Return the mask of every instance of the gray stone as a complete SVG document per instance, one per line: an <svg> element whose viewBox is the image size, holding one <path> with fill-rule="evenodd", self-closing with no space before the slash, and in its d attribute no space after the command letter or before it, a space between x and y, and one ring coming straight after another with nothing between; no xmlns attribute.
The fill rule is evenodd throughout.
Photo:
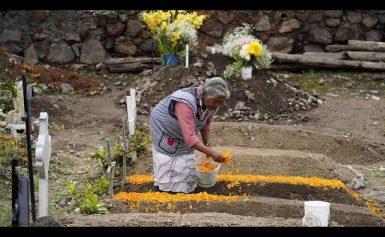
<svg viewBox="0 0 385 237"><path fill-rule="evenodd" d="M68 46L68 44L64 42L60 43L52 43L49 49L49 53L47 57L47 60L52 63L67 63L71 62L75 59L75 55L70 46Z"/></svg>
<svg viewBox="0 0 385 237"><path fill-rule="evenodd" d="M74 89L70 84L66 83L61 83L60 88L61 88L61 92L64 93L70 93L74 91Z"/></svg>
<svg viewBox="0 0 385 237"><path fill-rule="evenodd" d="M150 52L152 50L153 44L153 39L148 39L144 40L140 43L139 48L139 49L143 51ZM155 44L154 47L155 49Z"/></svg>
<svg viewBox="0 0 385 237"><path fill-rule="evenodd" d="M119 23L111 24L107 24L106 31L107 29L107 35L110 36L116 37L117 36L121 35L125 27L125 24L118 22Z"/></svg>
<svg viewBox="0 0 385 237"><path fill-rule="evenodd" d="M125 22L129 19L128 18L126 14L120 14L119 17L121 21L121 22Z"/></svg>
<svg viewBox="0 0 385 237"><path fill-rule="evenodd" d="M132 39L132 43L134 43L134 45L138 45L139 44L144 40L138 37L137 37Z"/></svg>
<svg viewBox="0 0 385 237"><path fill-rule="evenodd" d="M299 21L295 19L291 19L283 22L282 23L280 27L278 32L281 33L285 33L294 31L300 28L300 26L301 26Z"/></svg>
<svg viewBox="0 0 385 237"><path fill-rule="evenodd" d="M217 19L222 23L226 25L227 24L231 22L234 18L234 14L232 12L228 11L218 11L217 14Z"/></svg>
<svg viewBox="0 0 385 237"><path fill-rule="evenodd" d="M323 17L322 14L318 13L314 13L316 14L311 14L307 20L309 23L319 22L322 21Z"/></svg>
<svg viewBox="0 0 385 237"><path fill-rule="evenodd" d="M260 17L254 25L256 31L260 32L261 31L268 31L272 29L270 28L272 28L270 23L269 18L268 16L263 16L261 17Z"/></svg>
<svg viewBox="0 0 385 237"><path fill-rule="evenodd" d="M105 49L109 50L113 49L114 45L114 39L110 38L107 38L104 43L104 45Z"/></svg>
<svg viewBox="0 0 385 237"><path fill-rule="evenodd" d="M20 42L21 40L21 32L18 30L8 30L6 28L0 36L0 43L11 42Z"/></svg>
<svg viewBox="0 0 385 237"><path fill-rule="evenodd" d="M37 64L39 61L38 57L37 52L33 44L31 44L24 52L24 63L29 64Z"/></svg>
<svg viewBox="0 0 385 237"><path fill-rule="evenodd" d="M255 101L255 93L250 92L249 90L245 90L245 92L247 99L251 101Z"/></svg>
<svg viewBox="0 0 385 237"><path fill-rule="evenodd" d="M106 53L102 45L99 40L94 39L90 39L88 40L82 44L81 49L80 61L81 63L92 64L96 64L104 61L104 59L106 55Z"/></svg>
<svg viewBox="0 0 385 237"><path fill-rule="evenodd" d="M104 29L98 28L96 29L90 30L88 33L88 39L93 39L100 40L100 41L104 39L105 35L104 31L102 30Z"/></svg>
<svg viewBox="0 0 385 237"><path fill-rule="evenodd" d="M287 53L291 52L293 45L294 40L286 37L271 37L266 44L269 49L269 50L277 52Z"/></svg>
<svg viewBox="0 0 385 237"><path fill-rule="evenodd" d="M304 46L304 51L307 52L324 52L324 48L322 46L315 44L309 44Z"/></svg>
<svg viewBox="0 0 385 237"><path fill-rule="evenodd" d="M360 32L361 32L358 25L351 25L353 26L347 25L343 25L345 26L340 26L335 33L334 41L337 42L345 42L348 40L356 40L360 39Z"/></svg>
<svg viewBox="0 0 385 237"><path fill-rule="evenodd" d="M236 111L240 111L245 105L246 103L243 101L238 101L235 106L234 109L234 113Z"/></svg>
<svg viewBox="0 0 385 237"><path fill-rule="evenodd" d="M35 41L41 41L45 39L46 39L47 36L48 35L42 32L36 32L34 33L33 34L32 39Z"/></svg>
<svg viewBox="0 0 385 237"><path fill-rule="evenodd" d="M135 45L130 41L129 41L126 40L115 43L115 44L114 48L115 52L126 55L131 56L136 54L137 49Z"/></svg>
<svg viewBox="0 0 385 237"><path fill-rule="evenodd" d="M381 24L385 24L385 15L379 15L378 17L379 21Z"/></svg>
<svg viewBox="0 0 385 237"><path fill-rule="evenodd" d="M383 36L382 36L381 32L380 32L376 30L372 30L368 32L366 32L365 36L365 40L370 41L375 41L379 42L381 41Z"/></svg>
<svg viewBox="0 0 385 237"><path fill-rule="evenodd" d="M88 31L93 30L97 28L97 23L95 21L96 19L92 17L84 17L86 18L82 18L82 24L80 24L78 25L78 29L80 34L87 34Z"/></svg>
<svg viewBox="0 0 385 237"><path fill-rule="evenodd" d="M348 21L352 24L362 23L361 22L361 12L354 12L350 11L347 13L348 19Z"/></svg>
<svg viewBox="0 0 385 237"><path fill-rule="evenodd" d="M325 25L327 26L334 27L338 26L340 23L341 22L339 18L327 18L325 21Z"/></svg>
<svg viewBox="0 0 385 237"><path fill-rule="evenodd" d="M331 43L333 40L333 38L330 32L325 28L319 26L316 26L312 27L308 36L307 39L309 42L318 43L322 45L326 45Z"/></svg>
<svg viewBox="0 0 385 237"><path fill-rule="evenodd" d="M127 22L127 26L126 30L127 34L131 37L135 37L139 33L145 28L144 24L137 20L130 20Z"/></svg>
<svg viewBox="0 0 385 237"><path fill-rule="evenodd" d="M80 42L81 40L80 35L78 33L74 32L67 32L64 37L64 40L72 42Z"/></svg>
<svg viewBox="0 0 385 237"><path fill-rule="evenodd" d="M205 22L204 23L201 28L201 31L208 35L219 38L220 37L222 36L223 32L223 26L221 22L214 20L210 19Z"/></svg>
<svg viewBox="0 0 385 237"><path fill-rule="evenodd" d="M357 189L365 188L366 186L366 181L365 181L363 176L359 176L359 177L353 179L353 180L347 185L351 188L356 190Z"/></svg>
<svg viewBox="0 0 385 237"><path fill-rule="evenodd" d="M326 17L330 17L337 18L342 16L343 15L343 11L341 10L327 10L326 12L325 10L325 15Z"/></svg>
<svg viewBox="0 0 385 237"><path fill-rule="evenodd" d="M80 49L80 44L78 43L71 45L71 47L76 57L79 57L80 56L80 52L79 47Z"/></svg>
<svg viewBox="0 0 385 237"><path fill-rule="evenodd" d="M310 24L308 22L304 22L301 27L300 30L301 33L308 33L310 30Z"/></svg>
<svg viewBox="0 0 385 237"><path fill-rule="evenodd" d="M362 25L363 23L366 27L370 28L374 26L378 23L378 19L377 16L367 15L369 16L364 17L362 20Z"/></svg>

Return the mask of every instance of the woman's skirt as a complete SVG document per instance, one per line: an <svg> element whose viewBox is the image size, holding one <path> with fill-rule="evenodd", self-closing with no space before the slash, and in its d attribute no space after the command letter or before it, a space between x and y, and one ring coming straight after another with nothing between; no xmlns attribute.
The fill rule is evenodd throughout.
<svg viewBox="0 0 385 237"><path fill-rule="evenodd" d="M190 154L172 157L157 151L153 148L153 161L154 183L155 186L158 186L160 191L189 193L193 192L196 187L195 163L196 155L194 154Z"/></svg>

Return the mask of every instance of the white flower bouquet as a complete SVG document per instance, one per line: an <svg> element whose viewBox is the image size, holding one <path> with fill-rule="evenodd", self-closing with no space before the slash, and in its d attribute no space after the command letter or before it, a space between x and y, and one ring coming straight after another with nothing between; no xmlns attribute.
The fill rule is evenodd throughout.
<svg viewBox="0 0 385 237"><path fill-rule="evenodd" d="M229 78L239 76L242 67L252 67L258 69L270 68L269 67L273 60L271 54L265 45L257 38L252 35L253 27L246 23L241 26L236 28L231 32L225 35L222 42L222 45L219 46L223 54L232 57L235 61L231 64L227 66L224 72L224 77Z"/></svg>

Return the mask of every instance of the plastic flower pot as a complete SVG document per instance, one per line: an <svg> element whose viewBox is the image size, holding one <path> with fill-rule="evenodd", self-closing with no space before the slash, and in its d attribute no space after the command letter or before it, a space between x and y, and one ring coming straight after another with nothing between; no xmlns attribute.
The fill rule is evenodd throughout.
<svg viewBox="0 0 385 237"><path fill-rule="evenodd" d="M252 69L254 69L250 66L251 67L242 67L241 70L241 76L243 80L247 80L252 78Z"/></svg>
<svg viewBox="0 0 385 237"><path fill-rule="evenodd" d="M179 56L175 54L171 54L169 55L165 55L161 56L163 57L163 65L165 66L169 66L176 65L179 61Z"/></svg>

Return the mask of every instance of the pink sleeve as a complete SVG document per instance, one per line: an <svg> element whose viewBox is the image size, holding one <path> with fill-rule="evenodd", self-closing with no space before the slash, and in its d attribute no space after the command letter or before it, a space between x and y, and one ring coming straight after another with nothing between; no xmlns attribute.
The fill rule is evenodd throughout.
<svg viewBox="0 0 385 237"><path fill-rule="evenodd" d="M176 102L175 105L174 110L175 114L178 119L178 122L181 128L181 129L183 136L185 142L190 148L196 144L200 141L198 137L195 132L195 126L193 112L191 108L186 104L181 102Z"/></svg>
<svg viewBox="0 0 385 237"><path fill-rule="evenodd" d="M207 131L211 130L212 119L214 118L211 117L207 119L207 123L206 124L201 130L202 131Z"/></svg>

